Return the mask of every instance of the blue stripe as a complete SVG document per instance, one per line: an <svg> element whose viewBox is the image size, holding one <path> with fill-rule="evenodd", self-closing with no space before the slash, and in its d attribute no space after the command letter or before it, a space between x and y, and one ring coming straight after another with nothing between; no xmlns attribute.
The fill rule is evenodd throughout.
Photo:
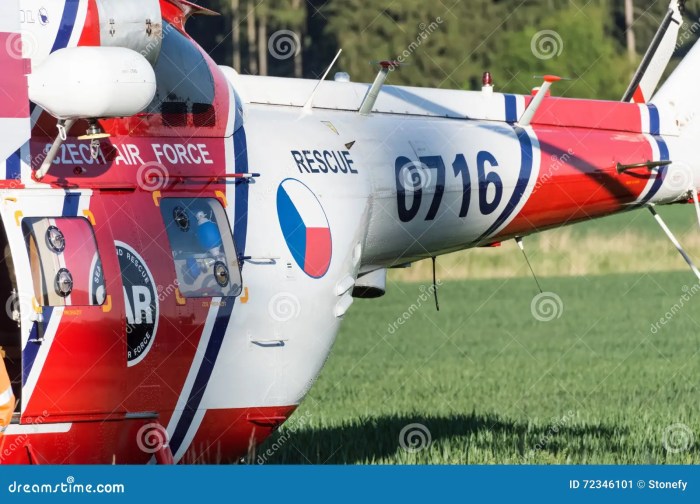
<svg viewBox="0 0 700 504"><path fill-rule="evenodd" d="M655 196L663 184L667 171L668 166L661 166L658 171L655 179L651 187L647 193L634 207L644 206L653 196ZM659 135L652 136L658 145L660 161L661 160L665 161L670 159L669 150L665 140Z"/></svg>
<svg viewBox="0 0 700 504"><path fill-rule="evenodd" d="M660 119L658 110L655 105L648 105L649 114L650 118L650 133L653 135L660 135Z"/></svg>
<svg viewBox="0 0 700 504"><path fill-rule="evenodd" d="M666 161L670 159L669 149L665 141L662 136L658 135L653 137L656 141L659 149L660 159Z"/></svg>
<svg viewBox="0 0 700 504"><path fill-rule="evenodd" d="M228 300L219 307L213 329L211 338L207 346L203 360L181 417L171 439L170 443L173 454L179 449L188 431L200 404L210 378L227 330L235 300L233 299Z"/></svg>
<svg viewBox="0 0 700 504"><path fill-rule="evenodd" d="M21 178L20 161L20 150L17 150L7 159L6 164L6 180L18 180Z"/></svg>
<svg viewBox="0 0 700 504"><path fill-rule="evenodd" d="M197 373L193 386L182 414L176 426L170 441L171 450L173 454L177 453L194 419L211 376L223 342L235 302L235 298L225 298L226 302L218 309L211 337L208 343L200 368ZM247 180L236 181L233 234L239 256L243 256L245 252L248 218L248 200L249 184ZM247 142L244 128L240 127L234 134L235 173L248 173Z"/></svg>
<svg viewBox="0 0 700 504"><path fill-rule="evenodd" d="M278 187L277 196L277 209L280 225L286 242L296 262L303 271L304 268L307 242L307 231L302 218L282 184Z"/></svg>
<svg viewBox="0 0 700 504"><path fill-rule="evenodd" d="M80 0L66 0L57 36L51 51L52 53L60 49L67 47L74 27Z"/></svg>
<svg viewBox="0 0 700 504"><path fill-rule="evenodd" d="M517 122L518 118L517 113L517 100L516 95L506 94L504 95L505 101L505 105L506 121L512 123Z"/></svg>
<svg viewBox="0 0 700 504"><path fill-rule="evenodd" d="M249 188L249 182L246 180L237 180L235 188L235 214L233 234L234 234L234 240L239 256L244 255L246 245L248 218ZM233 139L234 143L235 161L235 173L248 173L247 141L245 128L241 127L234 133Z"/></svg>
<svg viewBox="0 0 700 504"><path fill-rule="evenodd" d="M659 112L656 106L651 104L647 106L649 113L650 132L658 147L660 160L669 160L670 158L668 146L663 138L660 134L660 117ZM634 208L643 206L655 196L663 184L667 171L667 165L659 168L655 179L646 195L634 205Z"/></svg>
<svg viewBox="0 0 700 504"><path fill-rule="evenodd" d="M22 385L24 386L26 383L33 367L36 358L41 345L39 343L31 342L38 340L39 336L38 326L39 322L33 324L30 332L29 339L30 340L22 352ZM52 315L53 307L49 306L43 306L43 316L44 320L43 325L43 331L45 331L49 324Z"/></svg>
<svg viewBox="0 0 700 504"><path fill-rule="evenodd" d="M77 215L80 198L80 194L76 193L66 193L63 206L62 212L62 216L75 216Z"/></svg>
<svg viewBox="0 0 700 504"><path fill-rule="evenodd" d="M516 185L509 201L503 211L490 227L475 241L478 242L490 235L506 221L510 217L517 207L523 197L531 176L533 164L533 149L532 142L527 132L522 128L518 127L514 127L517 136L520 144L521 156L521 162L520 171Z"/></svg>

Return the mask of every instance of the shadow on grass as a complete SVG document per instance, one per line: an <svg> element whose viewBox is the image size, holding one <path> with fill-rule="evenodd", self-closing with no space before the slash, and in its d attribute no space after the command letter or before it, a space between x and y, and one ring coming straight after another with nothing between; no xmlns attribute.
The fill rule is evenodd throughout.
<svg viewBox="0 0 700 504"><path fill-rule="evenodd" d="M282 429L259 447L254 458L248 461L255 463L282 464L347 464L381 462L384 458L392 458L401 464L401 454L406 453L399 441L403 429L412 424L419 424L426 428L432 441L430 448L420 452L420 461L441 463L440 454L435 460L429 452L448 440L451 448L464 453L464 462L468 462L466 455L468 447L492 453L495 464L509 459L512 463L528 463L536 450L556 455L563 451L571 455L589 453L594 445L596 452L618 452L621 448L621 440L627 433L627 428L576 424L573 418L564 417L530 424L505 420L495 415L472 413L468 415L435 416L407 415L396 415L353 420L337 427L306 427L298 430ZM404 436L406 445L423 442L426 434L414 429L414 436Z"/></svg>

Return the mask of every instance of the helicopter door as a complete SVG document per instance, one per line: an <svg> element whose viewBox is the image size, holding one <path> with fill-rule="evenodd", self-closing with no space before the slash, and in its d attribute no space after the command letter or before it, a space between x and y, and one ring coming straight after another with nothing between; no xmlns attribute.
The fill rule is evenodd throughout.
<svg viewBox="0 0 700 504"><path fill-rule="evenodd" d="M11 381L13 392L16 399L16 412L20 409L22 379L21 356L20 308L20 301L17 288L14 263L10 250L9 244L5 229L4 223L0 220L0 251L2 258L0 265L0 300L6 301L4 314L0 316L4 317L0 327L0 359L3 358Z"/></svg>
<svg viewBox="0 0 700 504"><path fill-rule="evenodd" d="M23 353L25 390L28 382L32 383L32 396L23 407L23 416L41 416L45 410L54 415L88 414L107 417L122 409L123 382L115 378L123 368L122 353L118 336L122 327L120 313L112 307L111 296L114 284L110 287L105 278L102 259L90 221L83 217L24 217L21 222L31 273L33 297L29 306L33 316L21 319L31 325L30 335Z"/></svg>

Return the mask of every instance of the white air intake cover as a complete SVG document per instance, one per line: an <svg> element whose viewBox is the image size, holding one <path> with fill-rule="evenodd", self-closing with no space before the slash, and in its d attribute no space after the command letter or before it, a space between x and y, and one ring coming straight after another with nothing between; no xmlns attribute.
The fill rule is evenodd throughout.
<svg viewBox="0 0 700 504"><path fill-rule="evenodd" d="M155 74L149 62L140 54L130 49L115 47L76 47L59 50L53 53L37 68L29 76L29 99L52 115L60 119L78 119L124 117L131 116L143 110L152 100L155 94L156 84Z"/></svg>

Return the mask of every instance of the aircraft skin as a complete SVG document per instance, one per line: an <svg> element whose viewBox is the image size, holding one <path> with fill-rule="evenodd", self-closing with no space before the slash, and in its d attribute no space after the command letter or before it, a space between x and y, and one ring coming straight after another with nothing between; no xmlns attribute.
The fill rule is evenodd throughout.
<svg viewBox="0 0 700 504"><path fill-rule="evenodd" d="M183 26L190 3L161 0L163 59L170 40L184 41L202 63L183 72L188 79L210 74L208 99L198 111L176 107L98 122L111 137L102 141L96 160L90 156L89 142L77 139L88 126L84 120L74 125L47 175L39 181L31 176L56 136L56 119L28 101L26 72L63 47L104 45L99 9L116 0L14 1L0 7L0 67L8 69L0 79L0 131L1 217L11 255L21 319L15 337L2 339L21 409L0 442L0 463L215 463L235 461L264 440L295 411L320 372L352 300L353 286L367 273L456 250L484 245L645 205L687 201L690 184L700 168L692 155L692 143L680 133L675 111L648 104L545 98L529 126L517 125L532 96L385 86L370 116L357 114L368 84L323 81L310 107L303 108L317 81L240 75L216 64L185 34ZM171 224L170 201L204 197L222 204L240 262L243 281L241 295L185 297L166 227ZM36 268L28 253L27 222L59 226L66 238L60 266L73 272L74 290L62 305L39 306L35 296ZM21 29L35 43L30 62L11 50ZM617 172L617 165L672 159L673 165ZM147 327L148 335L138 345L131 342L129 330ZM100 285L105 288L101 303L90 303ZM251 178L234 178L235 174L260 174ZM8 331L18 324L7 318ZM177 67L177 60L158 63Z"/></svg>

